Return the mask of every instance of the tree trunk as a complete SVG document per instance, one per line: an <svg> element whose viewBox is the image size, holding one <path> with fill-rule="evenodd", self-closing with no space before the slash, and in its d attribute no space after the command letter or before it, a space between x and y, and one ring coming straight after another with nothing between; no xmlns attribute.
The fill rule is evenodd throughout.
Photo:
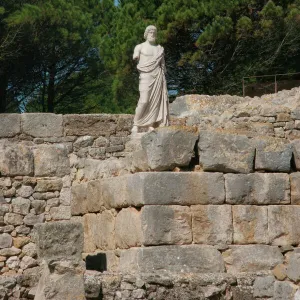
<svg viewBox="0 0 300 300"><path fill-rule="evenodd" d="M54 108L55 90L55 65L52 65L49 70L49 77L48 92L47 107L48 112L54 113Z"/></svg>
<svg viewBox="0 0 300 300"><path fill-rule="evenodd" d="M4 113L6 112L7 100L7 93L8 79L6 75L4 74L2 75L0 75L0 113Z"/></svg>

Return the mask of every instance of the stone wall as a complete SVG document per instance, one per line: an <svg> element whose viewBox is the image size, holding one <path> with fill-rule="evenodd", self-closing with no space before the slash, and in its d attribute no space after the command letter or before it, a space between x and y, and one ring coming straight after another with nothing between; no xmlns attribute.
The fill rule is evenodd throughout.
<svg viewBox="0 0 300 300"><path fill-rule="evenodd" d="M0 119L0 277L0 299L7 299L5 295L10 295L9 299L24 299L32 287L36 285L39 277L36 245L33 236L33 228L35 224L71 219L71 186L87 180L86 176L97 176L96 178L115 176L121 171L127 174L124 149L132 122L132 115L66 115L44 114L1 114ZM85 167L87 171L85 176Z"/></svg>
<svg viewBox="0 0 300 300"><path fill-rule="evenodd" d="M173 126L133 138L129 136L132 120L131 115L62 115L46 114L0 115L0 300L33 299L39 278L40 260L37 255L39 245L34 228L36 224L54 222L81 222L84 229L83 259L86 263L85 284L87 299L198 299L241 300L256 299L299 300L300 264L300 223L300 169L297 104L298 91L293 90L261 99L195 96L178 99L171 106ZM278 124L284 129L284 135L276 134ZM287 98L283 106L284 94ZM264 129L272 127L272 132Z"/></svg>

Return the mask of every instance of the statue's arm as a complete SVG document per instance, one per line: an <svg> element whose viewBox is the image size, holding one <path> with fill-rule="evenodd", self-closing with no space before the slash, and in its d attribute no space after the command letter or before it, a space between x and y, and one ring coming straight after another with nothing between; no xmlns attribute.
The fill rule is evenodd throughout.
<svg viewBox="0 0 300 300"><path fill-rule="evenodd" d="M141 48L141 44L140 44L136 46L134 50L133 56L133 60L137 60L138 61L140 57Z"/></svg>
<svg viewBox="0 0 300 300"><path fill-rule="evenodd" d="M164 73L166 74L167 72L165 61L164 56L161 61L161 67Z"/></svg>

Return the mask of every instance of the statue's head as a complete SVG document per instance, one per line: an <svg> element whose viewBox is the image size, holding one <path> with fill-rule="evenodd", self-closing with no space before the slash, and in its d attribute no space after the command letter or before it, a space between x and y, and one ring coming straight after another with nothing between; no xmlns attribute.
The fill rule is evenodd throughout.
<svg viewBox="0 0 300 300"><path fill-rule="evenodd" d="M155 42L157 34L157 28L153 25L149 25L145 30L144 34L144 38L150 42Z"/></svg>

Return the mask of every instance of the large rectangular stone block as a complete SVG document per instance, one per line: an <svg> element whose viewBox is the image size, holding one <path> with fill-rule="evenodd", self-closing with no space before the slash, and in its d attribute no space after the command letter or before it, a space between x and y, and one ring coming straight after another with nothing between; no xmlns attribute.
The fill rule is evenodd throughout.
<svg viewBox="0 0 300 300"><path fill-rule="evenodd" d="M155 205L186 205L209 204L220 204L224 203L225 199L224 178L222 173L210 173L184 172L180 173L174 172L154 172L152 173L137 173L133 175L129 175L108 179L102 181L104 203L109 206L118 208L130 206Z"/></svg>
<svg viewBox="0 0 300 300"><path fill-rule="evenodd" d="M62 222L58 222L39 224L35 225L35 240L37 248L38 257L47 261L64 259L64 258L77 260L80 261L82 260L83 242L83 229L82 224L78 223L60 221Z"/></svg>
<svg viewBox="0 0 300 300"><path fill-rule="evenodd" d="M97 214L96 222L92 227L94 232L93 237L94 237L94 241L97 248L103 250L114 250L116 242L115 241L115 216L113 211L112 211L107 210L99 214Z"/></svg>
<svg viewBox="0 0 300 300"><path fill-rule="evenodd" d="M230 273L250 272L265 271L270 270L278 264L282 263L284 258L282 254L277 246L259 245L244 245L242 246L230 246L230 249L224 252L223 255L226 265L227 271Z"/></svg>
<svg viewBox="0 0 300 300"><path fill-rule="evenodd" d="M62 115L53 114L49 113L26 113L22 115L22 129L24 133L34 137L61 137L63 134L63 129L62 125L63 121Z"/></svg>
<svg viewBox="0 0 300 300"><path fill-rule="evenodd" d="M65 134L68 136L85 136L83 135L99 136L103 135L104 136L112 134L116 132L118 121L118 115L102 114L82 114L80 115L63 115L63 119Z"/></svg>
<svg viewBox="0 0 300 300"><path fill-rule="evenodd" d="M232 214L230 205L198 205L191 207L192 216L193 232L193 239L194 243L215 245L220 244L232 244L232 235L233 231L232 222Z"/></svg>
<svg viewBox="0 0 300 300"><path fill-rule="evenodd" d="M279 206L268 206L268 223L270 243L277 245L296 245L300 244L300 206L293 205L289 206L283 206L277 205Z"/></svg>
<svg viewBox="0 0 300 300"><path fill-rule="evenodd" d="M20 133L21 131L21 115L19 114L1 114L0 123L0 138L8 137L12 137Z"/></svg>
<svg viewBox="0 0 300 300"><path fill-rule="evenodd" d="M33 175L34 166L33 161L33 154L30 147L20 144L9 143L1 142L0 145L0 172L1 176L17 176L19 175L24 176L28 175L29 176Z"/></svg>
<svg viewBox="0 0 300 300"><path fill-rule="evenodd" d="M61 144L54 145L40 145L34 149L34 164L35 176L53 176L62 177L66 175L70 174L70 165L67 148Z"/></svg>
<svg viewBox="0 0 300 300"><path fill-rule="evenodd" d="M256 173L252 174L225 174L226 202L232 204L290 204L290 183L288 174L278 173Z"/></svg>
<svg viewBox="0 0 300 300"><path fill-rule="evenodd" d="M238 205L236 206L232 206L233 219L233 223L234 235L233 233L234 244L268 244L269 240L268 235L268 212L266 206L242 205Z"/></svg>
<svg viewBox="0 0 300 300"><path fill-rule="evenodd" d="M243 135L236 135L216 132L202 131L200 133L198 145L199 157L199 161L204 171L222 172L227 173L229 172L234 173L248 173L253 172L253 167L255 148L248 137Z"/></svg>
<svg viewBox="0 0 300 300"><path fill-rule="evenodd" d="M189 207L175 205L171 206L147 206L142 207L142 213L141 217L142 221L143 237L143 244L148 246L151 245L158 245L191 244L192 242L192 228L191 212Z"/></svg>
<svg viewBox="0 0 300 300"><path fill-rule="evenodd" d="M86 189L87 197L86 195L87 202L86 200L87 206L87 210L90 212L99 212L99 211L104 209L104 204L102 200L103 200L102 193L101 181L99 180L95 180L93 181L89 181L87 184L87 191Z"/></svg>
<svg viewBox="0 0 300 300"><path fill-rule="evenodd" d="M118 214L116 218L115 229L116 247L122 249L126 249L132 247L136 247L141 246L143 233L142 234L141 216L141 212L131 206L130 208L126 208L121 210Z"/></svg>
<svg viewBox="0 0 300 300"><path fill-rule="evenodd" d="M215 273L224 272L224 262L221 253L212 246L202 245L191 245L187 246L163 246L140 248L132 248L129 250L125 250L121 252L120 263L120 271L123 273L152 273L156 271L164 272L185 273Z"/></svg>
<svg viewBox="0 0 300 300"><path fill-rule="evenodd" d="M198 131L193 127L181 127L172 126L168 127L159 128L143 136L141 140L142 145L147 155L148 166L153 170L160 171L171 170L178 166L188 166L190 163L194 152L195 144L198 139Z"/></svg>
<svg viewBox="0 0 300 300"><path fill-rule="evenodd" d="M288 143L282 139L276 138L269 138L271 137L262 139L263 138L252 140L256 146L255 165L255 170L261 170L275 172L289 172L291 168L292 149L292 145Z"/></svg>

